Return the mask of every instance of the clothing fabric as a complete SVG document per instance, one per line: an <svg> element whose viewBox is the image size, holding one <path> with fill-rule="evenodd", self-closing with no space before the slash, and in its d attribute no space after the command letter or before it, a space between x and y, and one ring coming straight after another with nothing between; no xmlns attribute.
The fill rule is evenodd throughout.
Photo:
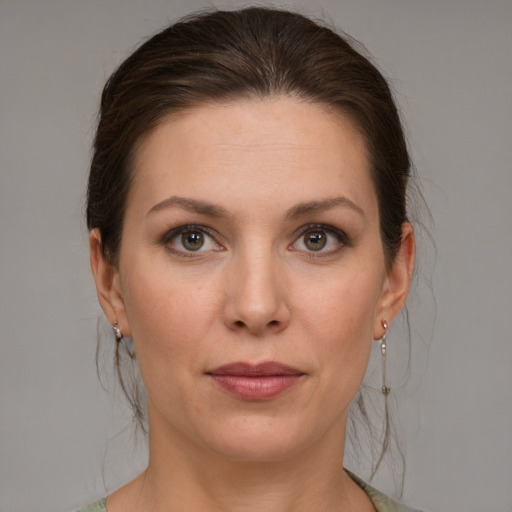
<svg viewBox="0 0 512 512"><path fill-rule="evenodd" d="M106 506L106 502L107 498L106 497L81 509L75 512L107 512Z"/></svg>
<svg viewBox="0 0 512 512"><path fill-rule="evenodd" d="M349 471L345 470L349 475L367 494L378 512L422 512L420 511L406 506L394 500L371 486Z"/></svg>
<svg viewBox="0 0 512 512"><path fill-rule="evenodd" d="M417 510L406 506L388 497L368 484L352 473L347 471L350 476L367 494L378 512L421 512ZM100 500L76 512L108 512L106 508L106 497Z"/></svg>

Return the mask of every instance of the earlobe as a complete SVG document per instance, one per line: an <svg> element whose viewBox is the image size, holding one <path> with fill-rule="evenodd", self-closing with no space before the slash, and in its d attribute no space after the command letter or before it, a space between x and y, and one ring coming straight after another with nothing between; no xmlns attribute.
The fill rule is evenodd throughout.
<svg viewBox="0 0 512 512"><path fill-rule="evenodd" d="M89 237L91 270L95 281L97 293L100 304L107 319L111 325L118 323L122 331L125 336L130 336L130 330L126 318L124 302L120 285L119 274L119 270L107 260L102 250L101 234L99 229L95 229L90 232Z"/></svg>
<svg viewBox="0 0 512 512"><path fill-rule="evenodd" d="M389 325L395 317L401 310L404 306L407 298L413 274L416 248L413 228L410 223L406 222L402 224L402 238L399 250L387 274L381 296L375 324L375 331L374 336L377 340L381 335L382 328L381 323L384 318Z"/></svg>

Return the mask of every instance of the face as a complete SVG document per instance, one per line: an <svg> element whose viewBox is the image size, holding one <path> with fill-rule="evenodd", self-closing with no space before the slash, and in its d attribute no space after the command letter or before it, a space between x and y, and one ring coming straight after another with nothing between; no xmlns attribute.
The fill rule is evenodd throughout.
<svg viewBox="0 0 512 512"><path fill-rule="evenodd" d="M171 439L230 458L271 460L297 453L330 438L339 440L343 436L347 409L364 376L373 339L383 335L382 320L391 321L403 304L409 283L412 256L398 259L387 271L379 231L378 205L362 137L348 120L317 105L286 98L203 105L162 123L142 142L134 163L134 179L127 203L118 269L110 268L97 254L97 233L92 232L93 262L100 299L110 322L118 321L125 336L133 336L137 357L148 395L151 436Z"/></svg>

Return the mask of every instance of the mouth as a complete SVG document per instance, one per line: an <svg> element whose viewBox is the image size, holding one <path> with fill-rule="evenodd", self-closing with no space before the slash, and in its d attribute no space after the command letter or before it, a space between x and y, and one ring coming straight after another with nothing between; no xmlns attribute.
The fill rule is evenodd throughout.
<svg viewBox="0 0 512 512"><path fill-rule="evenodd" d="M243 362L238 362L227 364L207 372L214 383L224 391L236 397L244 400L253 401L269 400L283 393L300 382L305 373L295 368L276 362L271 362L262 363L255 365Z"/></svg>

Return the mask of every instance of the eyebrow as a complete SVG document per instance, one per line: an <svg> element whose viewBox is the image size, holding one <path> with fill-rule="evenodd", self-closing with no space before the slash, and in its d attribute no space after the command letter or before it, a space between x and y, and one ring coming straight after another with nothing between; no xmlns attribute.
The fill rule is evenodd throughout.
<svg viewBox="0 0 512 512"><path fill-rule="evenodd" d="M290 209L286 214L285 219L295 219L302 216L313 213L318 213L326 211L338 206L349 208L365 218L365 214L362 208L346 197L338 197L322 200L312 201L298 204Z"/></svg>
<svg viewBox="0 0 512 512"><path fill-rule="evenodd" d="M146 215L166 209L176 207L184 209L188 211L216 218L229 216L229 212L222 207L203 200L186 198L177 196L173 196L156 204L148 211ZM297 204L286 212L285 219L289 220L298 218L308 214L323 212L339 206L349 208L365 218L364 211L356 203L345 197L337 197L323 200L316 200Z"/></svg>
<svg viewBox="0 0 512 512"><path fill-rule="evenodd" d="M175 196L173 196L162 201L153 206L147 213L146 215L169 208L175 207L179 207L188 211L212 217L223 217L228 216L227 210L217 205L202 200L186 198Z"/></svg>

